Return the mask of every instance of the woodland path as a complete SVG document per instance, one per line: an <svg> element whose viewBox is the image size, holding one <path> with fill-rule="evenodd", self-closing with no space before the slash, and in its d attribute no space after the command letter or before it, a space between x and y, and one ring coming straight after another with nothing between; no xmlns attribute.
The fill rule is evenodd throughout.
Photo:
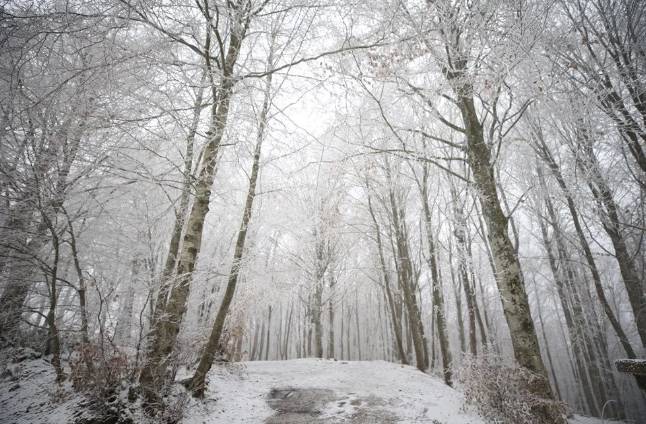
<svg viewBox="0 0 646 424"><path fill-rule="evenodd" d="M329 389L284 387L282 388L275 388L270 391L267 401L269 406L277 412L265 421L268 424L333 423L339 422L359 424L366 423L394 423L400 420L388 410L386 400L375 396L358 397L356 393L350 393L338 394ZM325 416L324 411L331 406L338 408L339 417L329 415ZM354 409L351 413L347 415L346 407Z"/></svg>
<svg viewBox="0 0 646 424"><path fill-rule="evenodd" d="M253 423L282 424L319 423L416 423L439 424L484 424L483 420L474 413L463 410L463 399L461 393L448 387L437 377L422 373L413 367L379 361L349 361L318 359L298 359L282 361L258 361L214 367L209 377L210 385L201 408L191 408L192 414L183 422L204 424L217 423Z"/></svg>

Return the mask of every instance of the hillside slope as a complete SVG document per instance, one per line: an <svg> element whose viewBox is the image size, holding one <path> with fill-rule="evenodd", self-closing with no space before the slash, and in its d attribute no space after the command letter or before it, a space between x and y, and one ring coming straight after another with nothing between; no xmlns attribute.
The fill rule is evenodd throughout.
<svg viewBox="0 0 646 424"><path fill-rule="evenodd" d="M204 400L189 399L184 412L183 424L215 424L256 423L279 424L318 423L417 423L440 424L486 424L473 410L464 409L462 393L448 387L438 378L424 374L411 367L380 361L340 361L312 359L282 361L260 361L216 366L209 375L210 385ZM68 382L63 388L57 389L51 364L42 359L20 361L16 364L4 364L0 379L0 423L71 423L84 415L83 399L72 391ZM601 424L599 419L577 418L570 421L574 424ZM135 422L150 421L139 415Z"/></svg>
<svg viewBox="0 0 646 424"><path fill-rule="evenodd" d="M376 423L380 422L421 423L484 424L476 414L462 411L463 402L461 394L443 384L439 379L422 373L411 367L380 361L340 361L313 359L301 359L284 361L258 361L216 370L211 374L209 390L204 404L192 404L185 422L193 424L204 423L306 423L314 422L339 423Z"/></svg>

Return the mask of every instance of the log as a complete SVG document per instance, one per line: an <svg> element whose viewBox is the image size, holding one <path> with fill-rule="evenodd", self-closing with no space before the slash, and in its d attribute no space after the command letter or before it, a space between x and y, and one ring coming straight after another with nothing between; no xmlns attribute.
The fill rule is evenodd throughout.
<svg viewBox="0 0 646 424"><path fill-rule="evenodd" d="M619 372L628 373L636 375L646 376L646 360L636 359L623 359L617 360L615 362L616 367Z"/></svg>
<svg viewBox="0 0 646 424"><path fill-rule="evenodd" d="M632 374L635 378L640 389L646 393L646 359L622 359L620 360L616 360L615 363L616 367L619 372Z"/></svg>

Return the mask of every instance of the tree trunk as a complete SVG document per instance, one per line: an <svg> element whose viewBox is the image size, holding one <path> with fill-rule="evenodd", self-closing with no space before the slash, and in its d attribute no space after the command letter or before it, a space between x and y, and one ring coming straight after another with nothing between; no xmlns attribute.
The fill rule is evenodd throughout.
<svg viewBox="0 0 646 424"><path fill-rule="evenodd" d="M425 360L424 338L423 327L414 289L413 288L413 272L410 253L408 247L408 241L406 238L405 224L402 210L397 205L392 187L389 191L389 196L395 237L399 276L399 281L407 311L409 328L416 358L416 362L417 368L423 371L427 369L428 365Z"/></svg>
<svg viewBox="0 0 646 424"><path fill-rule="evenodd" d="M476 319L475 315L474 294L469 280L468 267L469 269L466 242L466 220L462 212L465 206L464 203L459 200L458 195L452 183L451 184L451 191L453 206L454 227L453 234L456 241L456 245L458 261L458 271L467 304L469 344L470 352L473 357L477 356Z"/></svg>
<svg viewBox="0 0 646 424"><path fill-rule="evenodd" d="M341 300L341 304L340 323L340 335L339 339L340 347L340 358L338 358L342 360L345 359L344 353L344 320L345 322L344 315L344 303L342 298Z"/></svg>
<svg viewBox="0 0 646 424"><path fill-rule="evenodd" d="M596 329L599 319L595 316L588 320L583 309L584 305L592 306L592 299L587 289L577 276L573 269L573 264L569 262L569 255L567 251L566 244L558 224L558 218L551 200L546 194L545 202L547 211L554 228L555 238L559 260L565 270L565 281L569 283L567 287L573 298L570 303L575 327L570 330L573 335L572 344L578 343L582 345L579 349L580 361L586 364L587 373L586 377L589 381L589 385L593 393L592 402L588 402L596 415L600 416L604 405L610 400L604 382L615 394L614 379L602 375L603 362L607 355L603 347L605 343L600 329ZM617 398L610 407L617 418L623 416L622 404ZM539 169L539 182L544 189L545 183ZM581 293L586 294L586 299L582 298Z"/></svg>
<svg viewBox="0 0 646 424"><path fill-rule="evenodd" d="M349 361L350 360L352 359L351 354L351 309L352 308L348 307L347 312L347 320L348 324L346 328L346 346L347 352L346 357Z"/></svg>
<svg viewBox="0 0 646 424"><path fill-rule="evenodd" d="M313 327L313 331L314 357L319 358L323 358L322 325L322 310L323 306L322 303L323 287L322 276L317 274L317 280L315 284L314 292L312 298L311 319L311 323Z"/></svg>
<svg viewBox="0 0 646 424"><path fill-rule="evenodd" d="M480 333L482 346L485 351L487 348L487 334L478 303L475 290L476 280L472 251L472 244L471 235L467 232L466 249L466 253L468 260L470 280L470 290L473 301L474 314Z"/></svg>
<svg viewBox="0 0 646 424"><path fill-rule="evenodd" d="M122 283L128 286L120 290L120 310L114 336L115 343L121 346L129 346L131 339L132 321L134 308L135 292L135 287L138 283L141 261L140 257L135 257L131 262L131 271L130 278Z"/></svg>
<svg viewBox="0 0 646 424"><path fill-rule="evenodd" d="M286 329L285 334L283 345L283 350L282 359L286 359L285 360L289 358L289 342L290 338L292 321L293 309L293 305L294 304L290 303L290 309L286 325Z"/></svg>
<svg viewBox="0 0 646 424"><path fill-rule="evenodd" d="M191 380L190 387L195 397L202 397L205 389L204 385L207 373L211 367L220 342L220 338L229 309L234 296L244 252L245 241L252 215L253 205L256 194L256 186L259 173L261 150L267 124L271 94L272 74L270 73L267 78L263 104L259 119L259 125L248 191L243 212L242 220L235 247L234 255L226 289L211 332L207 345L204 350L195 373ZM267 359L269 347L269 337L267 337L267 350L264 358ZM270 305L269 314L268 332L270 327L271 313ZM273 58L270 54L268 63L272 63Z"/></svg>
<svg viewBox="0 0 646 424"><path fill-rule="evenodd" d="M335 355L334 354L335 347L334 340L334 318L333 295L335 283L334 278L332 275L330 278L329 287L330 289L328 303L328 319L329 323L328 334L328 352L327 356L329 359L333 359Z"/></svg>
<svg viewBox="0 0 646 424"><path fill-rule="evenodd" d="M559 270L558 262L553 252L549 239L547 230L544 223L539 220L539 224L543 238L548 260L557 289L558 295L564 315L566 326L567 326L574 357L574 361L580 380L580 386L583 390L584 397L590 413L598 416L599 412L596 399L592 391L592 385L589 379L589 375L586 370L585 361L582 348L581 338L586 336L583 332L584 329L579 327L581 320L575 320L573 314L566 288L565 277ZM551 220L556 216L550 216ZM560 264L565 267L567 264Z"/></svg>
<svg viewBox="0 0 646 424"><path fill-rule="evenodd" d="M312 357L312 333L313 327L311 315L312 314L310 305L308 307L308 312L305 316L310 319L306 324L306 336L304 339L305 345L305 349L304 349L306 357Z"/></svg>
<svg viewBox="0 0 646 424"><path fill-rule="evenodd" d="M46 319L48 326L48 331L49 335L47 343L47 351L53 356L51 361L56 373L56 382L60 384L64 381L65 377L61 363L61 351L59 333L57 325L56 313L58 300L58 293L57 289L60 251L60 243L58 235L52 222L48 216L43 212L41 212L42 217L50 232L52 240L53 254L53 264L48 270L49 272L45 274L45 279L48 283L49 299L49 309Z"/></svg>
<svg viewBox="0 0 646 424"><path fill-rule="evenodd" d="M356 334L356 338L358 353L358 360L362 361L361 339L361 335L359 315L358 290L355 290L355 314Z"/></svg>
<svg viewBox="0 0 646 424"><path fill-rule="evenodd" d="M456 305L456 315L458 326L458 332L460 344L460 352L466 352L466 344L464 327L462 307L461 288L461 284L460 280L456 281L453 263L453 250L451 240L449 237L449 261L452 287Z"/></svg>
<svg viewBox="0 0 646 424"><path fill-rule="evenodd" d="M264 320L263 320L260 332L260 341L259 345L258 354L256 358L256 360L262 360L263 358L263 354L265 343L265 332L266 334L265 328L265 324Z"/></svg>
<svg viewBox="0 0 646 424"><path fill-rule="evenodd" d="M47 232L52 230L45 214L55 218L62 210L69 184L68 177L77 156L89 111L87 107L80 115L75 129L69 122L63 124L57 135L63 142L50 142L48 148L35 159L34 174L28 182L28 187L38 187L49 178L47 174L56 166L53 192L50 197L40 198L40 193L30 193L16 203L9 211L8 228L17 233L20 240L20 249L9 252L10 258L3 258L3 266L5 273L14 279L5 289L0 297L0 335L8 340L13 336L9 333L17 330L22 316L23 306L31 290L34 278L32 276L34 265L31 261L48 241ZM54 149L62 146L65 156L61 165L54 164L58 154ZM36 224L35 230L30 228L31 217L36 213L40 211L41 221ZM10 244L6 249L13 250Z"/></svg>
<svg viewBox="0 0 646 424"><path fill-rule="evenodd" d="M453 87L464 125L467 145L467 160L472 171L475 184L488 230L488 237L491 247L497 272L496 280L501 296L504 314L509 328L515 359L519 364L541 377L527 388L537 396L547 399L554 399L549 383L545 366L541 357L536 331L532 319L519 261L508 233L508 220L501 208L491 161L491 153L484 139L482 125L478 117L473 99L473 90L464 74L466 63L460 59L456 63L457 69L445 70L445 75ZM558 409L545 406L535 412L542 417L555 423L564 423L565 420Z"/></svg>
<svg viewBox="0 0 646 424"><path fill-rule="evenodd" d="M268 310L268 317L266 333L266 342L264 355L264 359L266 362L269 358L270 345L271 325L272 311L272 307L273 306L269 305Z"/></svg>
<svg viewBox="0 0 646 424"><path fill-rule="evenodd" d="M255 326L253 339L251 349L249 360L253 361L256 357L256 354L258 346L258 341L259 331L260 327L256 324Z"/></svg>
<svg viewBox="0 0 646 424"><path fill-rule="evenodd" d="M565 198L568 209L572 218L576 233L594 283L595 290L606 316L611 324L629 358L636 358L636 355L619 321L616 317L605 295L601 281L601 277L588 242L585 235L574 201L567 185L558 165L554 159L543 139L542 134L540 130L535 132L538 144L538 154L546 163L553 175ZM545 181L540 166L537 170L540 183L545 187Z"/></svg>
<svg viewBox="0 0 646 424"><path fill-rule="evenodd" d="M175 213L175 218L167 255L163 271L162 272L159 290L155 304L153 320L156 320L158 316L164 312L168 294L172 284L171 279L177 262L182 232L189 204L193 169L194 143L195 137L200 120L200 116L203 106L204 85L207 74L206 69L202 74L195 101L193 119L189 128L186 140L186 146L184 156L183 181L182 190L179 201L179 207Z"/></svg>
<svg viewBox="0 0 646 424"><path fill-rule="evenodd" d="M625 238L622 233L618 207L614 200L613 195L602 174L598 162L586 134L582 137L587 159L585 163L579 160L579 165L582 171L591 173L592 180L588 184L597 202L605 208L605 216L601 218L603 226L611 241L628 296L637 328L643 347L646 348L646 291L640 278L631 254L628 250Z"/></svg>
<svg viewBox="0 0 646 424"><path fill-rule="evenodd" d="M76 235L69 215L65 213L67 219L68 229L70 236L69 244L71 249L72 257L78 281L77 293L79 298L79 309L81 320L81 338L83 345L88 346L90 342L88 327L88 321L86 301L87 287L86 281L82 271L76 239ZM89 372L93 372L93 364L90 358L85 354L85 362Z"/></svg>
<svg viewBox="0 0 646 424"><path fill-rule="evenodd" d="M424 167L422 183L420 186L420 194L423 208L427 239L428 249L428 264L431 271L433 308L433 312L432 316L437 326L440 351L442 358L444 380L447 385L452 386L452 357L450 349L448 332L446 322L444 300L442 285L439 274L439 269L437 264L435 242L433 235L432 220L432 216L428 200L427 186L428 172L428 167ZM433 347L433 359L435 356L435 351Z"/></svg>
<svg viewBox="0 0 646 424"><path fill-rule="evenodd" d="M370 195L368 195L368 204L369 210L375 229L375 233L377 246L384 284L384 288L391 314L391 320L396 343L396 347L398 352L399 358L402 364L408 365L408 360L404 350L401 330L401 326L390 286L390 278L386 267L381 236L381 231L372 206Z"/></svg>
<svg viewBox="0 0 646 424"><path fill-rule="evenodd" d="M279 304L278 319L278 333L276 339L277 349L277 353L278 359L282 359L282 354L283 332L283 322L282 303Z"/></svg>
<svg viewBox="0 0 646 424"><path fill-rule="evenodd" d="M195 199L189 214L176 268L177 281L171 289L164 310L152 327L148 358L142 369L139 380L143 390L146 403L152 406L158 405L160 387L164 386L168 377L166 371L177 337L182 319L186 310L186 301L189 294L193 271L201 248L204 222L209 209L209 201L215 174L215 168L220 145L227 122L230 103L234 87L233 68L237 60L241 44L245 36L246 26L241 22L237 22L231 34L223 71L221 87L212 86L214 105L212 106L211 119L207 142L201 153L201 166L197 178ZM214 71L208 65L209 72ZM244 19L238 15L237 19Z"/></svg>
<svg viewBox="0 0 646 424"><path fill-rule="evenodd" d="M539 322L541 328L541 332L543 337L544 346L548 362L549 367L553 381L555 391L557 396L557 400L562 400L559 384L554 366L554 362L551 355L550 344L547 337L544 324L543 317L541 309L541 300L539 296L536 282L534 280L534 289L536 300L536 305Z"/></svg>

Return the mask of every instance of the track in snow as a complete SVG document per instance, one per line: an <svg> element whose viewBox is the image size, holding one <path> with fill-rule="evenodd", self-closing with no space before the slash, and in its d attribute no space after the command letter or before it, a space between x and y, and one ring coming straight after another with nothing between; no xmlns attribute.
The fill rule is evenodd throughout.
<svg viewBox="0 0 646 424"><path fill-rule="evenodd" d="M440 379L420 372L412 367L380 361L342 361L311 359L282 361L257 361L231 366L227 369L219 367L210 374L210 383L205 402L199 407L193 407L185 422L192 423L256 423L277 424L324 423L417 423L440 424L483 424L483 420L474 413L464 412L461 393L446 386Z"/></svg>

